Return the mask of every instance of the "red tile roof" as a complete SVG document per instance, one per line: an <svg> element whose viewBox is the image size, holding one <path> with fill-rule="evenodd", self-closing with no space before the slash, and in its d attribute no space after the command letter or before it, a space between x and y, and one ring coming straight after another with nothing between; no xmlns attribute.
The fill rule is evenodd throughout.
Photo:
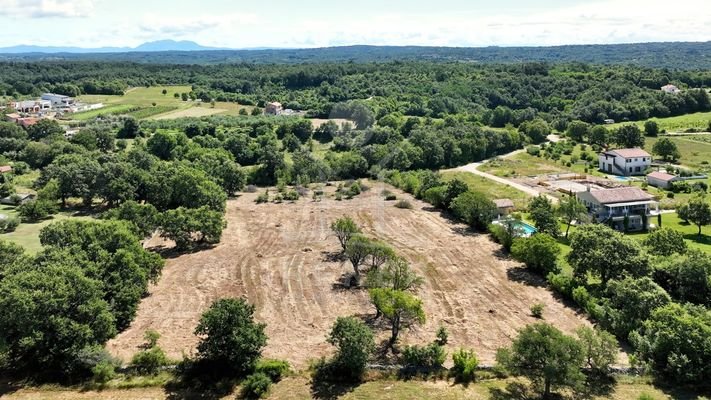
<svg viewBox="0 0 711 400"><path fill-rule="evenodd" d="M9 166L0 166L0 173L3 173L12 172L13 168L12 167L8 165Z"/></svg>
<svg viewBox="0 0 711 400"><path fill-rule="evenodd" d="M651 155L642 149L638 148L632 148L630 149L619 149L613 150L606 152L608 153L622 157L627 159L628 158L647 157L651 157Z"/></svg>
<svg viewBox="0 0 711 400"><path fill-rule="evenodd" d="M648 179L649 177L664 181L670 181L676 178L676 176L663 172L656 171L647 175Z"/></svg>
<svg viewBox="0 0 711 400"><path fill-rule="evenodd" d="M629 203L627 202L647 201L654 200L654 196L653 196L639 188L635 187L623 187L621 188L606 189L600 190L595 190L590 192L591 196L600 204Z"/></svg>

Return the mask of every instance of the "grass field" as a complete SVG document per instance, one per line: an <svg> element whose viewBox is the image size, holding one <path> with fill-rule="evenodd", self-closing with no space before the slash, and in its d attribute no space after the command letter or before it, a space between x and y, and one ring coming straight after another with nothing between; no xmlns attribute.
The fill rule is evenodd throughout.
<svg viewBox="0 0 711 400"><path fill-rule="evenodd" d="M501 177L516 177L535 176L547 174L569 173L573 172L581 174L585 173L585 164L579 163L575 163L568 167L567 164L575 155L579 160L582 153L595 154L588 145L583 152L581 145L576 145L570 155L562 155L559 160L547 159L548 158L534 156L525 152L519 153L504 159L498 158L483 164L479 170ZM595 155L595 159L586 174L593 175L604 175L597 171L597 161Z"/></svg>
<svg viewBox="0 0 711 400"><path fill-rule="evenodd" d="M92 119L101 116L114 115L118 115L125 114L137 111L141 109L139 106L128 104L117 104L113 105L108 105L102 108L98 109L75 113L70 115L72 119L78 121L84 121Z"/></svg>
<svg viewBox="0 0 711 400"><path fill-rule="evenodd" d="M71 218L78 219L90 219L90 217L76 216L72 213L63 212L53 216L53 218L37 223L21 223L14 232L2 234L0 234L0 240L6 240L17 244L23 247L30 253L34 253L39 252L42 248L39 237L40 230L49 224ZM11 215L17 215L16 211L11 207L4 206L0 208L0 213Z"/></svg>
<svg viewBox="0 0 711 400"><path fill-rule="evenodd" d="M697 113L665 118L651 118L650 120L657 122L660 130L665 130L668 132L683 132L688 129L695 129L703 131L707 131L709 124L711 121L711 112L706 112L704 113ZM618 123L606 126L610 129L615 129L621 126L630 123ZM643 128L645 121L632 122L642 128Z"/></svg>
<svg viewBox="0 0 711 400"><path fill-rule="evenodd" d="M704 135L698 135L696 136L670 137L668 138L675 143L681 154L680 164L694 169L711 169L711 142L711 138ZM646 138L645 145L645 150L651 153L653 146L661 137L655 138Z"/></svg>
<svg viewBox="0 0 711 400"><path fill-rule="evenodd" d="M459 179L467 183L472 190L478 191L484 193L492 199L498 199L507 198L513 200L517 210L524 210L527 206L530 197L525 193L509 186L494 182L483 177L467 172L443 172L442 176L445 181L449 181L455 179Z"/></svg>
<svg viewBox="0 0 711 400"><path fill-rule="evenodd" d="M323 386L313 385L308 377L300 375L285 378L273 386L265 399L270 400L300 400L315 399L368 400L372 399L395 400L429 399L438 400L518 400L532 398L530 393L512 393L511 388L521 387L522 381L511 379L484 379L466 386L443 380L398 380L386 378L368 381L356 386L336 385ZM208 398L213 399L235 399L239 388L224 396L207 396L203 393L172 392L159 386L119 390L110 384L102 390L70 389L51 387L21 389L14 391L10 390L2 397L11 400L87 399L98 400L128 400ZM620 377L607 396L595 396L590 399L633 400L645 395L651 400L689 400L700 399L699 395L693 392L680 390L671 392L655 387L643 378Z"/></svg>

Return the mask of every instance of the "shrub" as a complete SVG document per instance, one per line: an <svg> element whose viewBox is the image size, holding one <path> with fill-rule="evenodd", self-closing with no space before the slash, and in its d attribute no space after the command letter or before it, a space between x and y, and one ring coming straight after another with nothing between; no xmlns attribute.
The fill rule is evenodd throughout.
<svg viewBox="0 0 711 400"><path fill-rule="evenodd" d="M397 200L397 196L393 194L389 195L384 199L387 201L393 201Z"/></svg>
<svg viewBox="0 0 711 400"><path fill-rule="evenodd" d="M449 333L445 327L439 327L436 333L436 341L435 341L438 345L443 346L447 345L449 337Z"/></svg>
<svg viewBox="0 0 711 400"><path fill-rule="evenodd" d="M447 202L447 186L436 186L438 187L433 187L425 191L422 196L422 199L433 206L442 209L446 209L448 205Z"/></svg>
<svg viewBox="0 0 711 400"><path fill-rule="evenodd" d="M245 188L245 192L248 193L256 193L258 189L257 186L253 185L249 185Z"/></svg>
<svg viewBox="0 0 711 400"><path fill-rule="evenodd" d="M541 319L543 318L543 313L545 306L545 305L541 303L537 303L533 305L532 305L530 309L531 313L532 316L536 318Z"/></svg>
<svg viewBox="0 0 711 400"><path fill-rule="evenodd" d="M381 195L386 198L394 194L389 190L388 189L384 189L381 191Z"/></svg>
<svg viewBox="0 0 711 400"><path fill-rule="evenodd" d="M57 206L51 202L43 200L32 200L18 206L17 210L21 217L29 221L36 222L46 218L50 215L57 212Z"/></svg>
<svg viewBox="0 0 711 400"><path fill-rule="evenodd" d="M402 361L406 366L411 367L429 369L440 369L446 360L446 353L443 347L435 342L425 346L409 346L404 349L402 355Z"/></svg>
<svg viewBox="0 0 711 400"><path fill-rule="evenodd" d="M298 192L294 190L290 191L288 191L283 195L284 200L291 201L296 201L298 200L300 196Z"/></svg>
<svg viewBox="0 0 711 400"><path fill-rule="evenodd" d="M6 218L2 219L0 219L0 232L4 233L11 232L12 232L19 226L20 222L19 218L15 216L7 216Z"/></svg>
<svg viewBox="0 0 711 400"><path fill-rule="evenodd" d="M455 382L468 383L475 380L475 372L478 366L478 360L474 352L461 349L453 353L452 358L453 362L453 366L450 370L450 375L454 377Z"/></svg>
<svg viewBox="0 0 711 400"><path fill-rule="evenodd" d="M144 350L134 355L131 362L131 366L141 375L153 375L159 372L160 368L168 365L168 360L164 351L159 346L155 346L147 350Z"/></svg>
<svg viewBox="0 0 711 400"><path fill-rule="evenodd" d="M269 195L268 191L265 191L265 192L259 195L255 201L255 202L259 204L268 203L269 201Z"/></svg>
<svg viewBox="0 0 711 400"><path fill-rule="evenodd" d="M644 393L640 394L637 400L655 400L655 398L647 393Z"/></svg>
<svg viewBox="0 0 711 400"><path fill-rule="evenodd" d="M96 365L91 369L92 374L92 378L94 382L102 384L106 383L113 379L116 375L115 370L115 366L110 362L106 361L102 361Z"/></svg>
<svg viewBox="0 0 711 400"><path fill-rule="evenodd" d="M350 196L355 196L361 194L362 190L361 184L358 182L353 182L350 186L347 193Z"/></svg>
<svg viewBox="0 0 711 400"><path fill-rule="evenodd" d="M514 240L511 250L513 257L519 261L523 262L529 268L545 274L552 272L558 272L557 260L561 250L557 241L549 235L541 233L528 238L518 238Z"/></svg>
<svg viewBox="0 0 711 400"><path fill-rule="evenodd" d="M281 381L282 377L289 373L290 369L290 365L287 361L281 360L259 360L256 365L255 369L255 373L261 373L269 377L270 380L275 383Z"/></svg>
<svg viewBox="0 0 711 400"><path fill-rule="evenodd" d="M405 200L399 200L395 205L395 207L402 209L411 209L413 208L412 204L409 201Z"/></svg>
<svg viewBox="0 0 711 400"><path fill-rule="evenodd" d="M268 392L272 382L266 374L262 373L255 373L248 376L242 383L241 396L245 399L256 399L264 397Z"/></svg>

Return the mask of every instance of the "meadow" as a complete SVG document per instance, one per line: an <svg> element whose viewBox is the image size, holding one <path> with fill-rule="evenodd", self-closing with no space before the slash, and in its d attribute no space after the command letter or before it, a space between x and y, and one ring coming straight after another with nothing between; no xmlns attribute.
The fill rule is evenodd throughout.
<svg viewBox="0 0 711 400"><path fill-rule="evenodd" d="M666 132L681 133L691 129L698 131L708 131L709 125L711 122L711 112L699 112L685 115L663 118L653 118L648 119L657 123L660 130L665 130ZM616 129L625 124L630 124L630 122L618 123L606 126L611 129ZM633 123L643 129L645 121L638 121Z"/></svg>

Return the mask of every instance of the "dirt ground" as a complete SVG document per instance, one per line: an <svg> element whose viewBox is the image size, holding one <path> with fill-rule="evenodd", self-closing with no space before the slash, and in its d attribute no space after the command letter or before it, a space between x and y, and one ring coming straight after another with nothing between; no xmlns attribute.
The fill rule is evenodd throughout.
<svg viewBox="0 0 711 400"><path fill-rule="evenodd" d="M169 259L159 283L150 289L150 296L143 300L134 323L106 346L112 353L127 361L137 352L145 330L155 328L162 336L159 343L173 359L191 353L198 339L192 333L200 315L216 299L227 297L244 297L257 306L257 319L267 323L268 344L264 356L286 359L298 368L306 367L311 359L330 354L332 349L324 339L337 316L357 315L367 317L375 314L365 290L343 290L338 285L340 277L352 271L349 263L333 259L341 247L329 228L331 221L345 215L352 216L369 236L384 240L396 249L427 281L417 294L423 299L427 320L425 325L403 333L404 343L426 343L432 341L438 326L445 326L450 333L449 352L460 347L474 348L483 363L492 363L497 348L508 345L518 329L536 321L530 314L531 304L545 303L544 319L568 333L589 322L558 300L543 285L543 280L531 275L500 253L500 248L486 236L472 233L463 225L451 222L426 204L391 188L401 198L407 198L415 208L411 210L395 208L393 202L386 202L380 194L384 186L379 183L353 200L337 201L331 197L315 203L309 195L295 203L257 205L254 200L258 194L248 194L228 202L227 218L228 222L221 244L213 249ZM388 333L384 331L380 335L384 340Z"/></svg>

